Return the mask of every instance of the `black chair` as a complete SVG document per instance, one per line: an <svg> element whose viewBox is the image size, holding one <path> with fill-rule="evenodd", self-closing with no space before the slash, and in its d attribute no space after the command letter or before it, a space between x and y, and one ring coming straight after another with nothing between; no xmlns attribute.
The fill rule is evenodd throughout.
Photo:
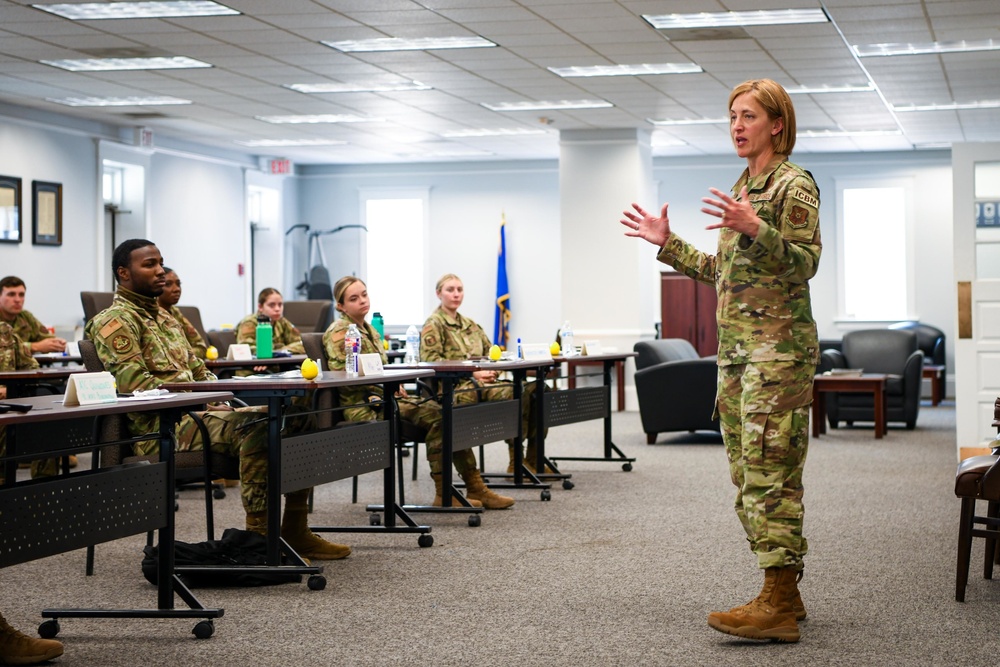
<svg viewBox="0 0 1000 667"><path fill-rule="evenodd" d="M323 333L330 322L330 316L332 301L326 300L303 300L301 301L285 301L283 316L291 322L302 333L316 332Z"/></svg>
<svg viewBox="0 0 1000 667"><path fill-rule="evenodd" d="M946 346L945 335L943 331L935 327L915 321L908 321L891 324L888 329L913 331L917 337L917 346L924 354L924 364L946 366Z"/></svg>
<svg viewBox="0 0 1000 667"><path fill-rule="evenodd" d="M717 361L715 356L700 357L691 343L683 339L658 339L634 344L636 370L634 379L643 429L647 436L647 444L654 444L659 432L708 430L720 432L719 420L713 418L717 388Z"/></svg>
<svg viewBox="0 0 1000 667"><path fill-rule="evenodd" d="M206 427L193 413L189 413L199 427L205 447L203 451L175 451L175 481L178 486L197 484L204 488L208 540L214 540L214 513L213 498L225 498L225 489L212 481L218 477L239 479L239 459L214 452L209 447L210 440ZM100 442L113 442L117 443L99 448L93 464L94 468L159 461L159 455L136 456L128 446L116 442L129 438L126 415L112 415L102 418L99 426ZM80 340L78 346L87 372L103 372L105 369L92 340Z"/></svg>
<svg viewBox="0 0 1000 667"><path fill-rule="evenodd" d="M860 369L867 373L882 373L887 375L885 394L887 422L904 422L907 429L914 429L919 411L922 376L923 354L917 347L917 335L912 331L888 329L874 329L848 332L843 337L842 351L828 350L823 352L819 372L845 368ZM837 428L841 420L852 426L855 421L874 422L874 397L867 394L836 393L828 395L826 400L828 420L831 428Z"/></svg>
<svg viewBox="0 0 1000 667"><path fill-rule="evenodd" d="M236 343L236 331L229 329L225 330L213 330L206 332L206 340L208 344L215 347L218 351L220 360L226 358L230 346Z"/></svg>
<svg viewBox="0 0 1000 667"><path fill-rule="evenodd" d="M80 291L85 323L89 322L95 315L111 306L115 292L104 292Z"/></svg>
<svg viewBox="0 0 1000 667"><path fill-rule="evenodd" d="M186 319L188 319L200 335L203 341L208 342L207 332L204 327L199 308L195 306L177 306Z"/></svg>

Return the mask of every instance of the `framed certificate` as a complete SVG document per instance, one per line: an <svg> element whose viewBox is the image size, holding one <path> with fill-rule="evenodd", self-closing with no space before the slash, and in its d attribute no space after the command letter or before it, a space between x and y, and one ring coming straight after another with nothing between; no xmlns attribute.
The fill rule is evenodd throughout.
<svg viewBox="0 0 1000 667"><path fill-rule="evenodd" d="M0 176L0 242L9 243L18 243L22 242L21 225L21 179L16 177Z"/></svg>
<svg viewBox="0 0 1000 667"><path fill-rule="evenodd" d="M33 205L32 209L33 231L33 245L53 245L58 246L62 244L62 185L59 183L32 181L32 193Z"/></svg>

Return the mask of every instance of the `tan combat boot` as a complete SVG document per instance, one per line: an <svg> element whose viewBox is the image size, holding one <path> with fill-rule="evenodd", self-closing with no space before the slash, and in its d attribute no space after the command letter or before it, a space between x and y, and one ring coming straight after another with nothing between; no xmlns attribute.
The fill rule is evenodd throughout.
<svg viewBox="0 0 1000 667"><path fill-rule="evenodd" d="M441 473L436 473L432 472L431 475L435 485L436 492L434 500L432 504L435 507L442 507L442 477ZM463 507L464 505L452 494L451 507ZM472 507L478 508L483 506L483 504L477 500L466 498Z"/></svg>
<svg viewBox="0 0 1000 667"><path fill-rule="evenodd" d="M249 531L254 532L266 537L268 529L268 523L266 510L261 512L246 512L246 530Z"/></svg>
<svg viewBox="0 0 1000 667"><path fill-rule="evenodd" d="M534 438L529 438L525 455L525 465L533 474L539 474L536 469L537 449L537 445ZM546 463L544 473L547 474L555 474L556 472Z"/></svg>
<svg viewBox="0 0 1000 667"><path fill-rule="evenodd" d="M792 606L798 573L794 565L782 568L765 568L765 581L760 595L749 604L729 612L711 612L708 617L709 626L721 632L745 638L793 643L799 641L800 635Z"/></svg>
<svg viewBox="0 0 1000 667"><path fill-rule="evenodd" d="M803 570L799 570L795 582L794 594L791 603L793 612L794 612L796 621L801 621L807 618L807 613L799 591L796 584L802 579L803 574ZM760 593L758 597L743 605L730 609L729 613L734 613L741 612L745 610L760 599Z"/></svg>
<svg viewBox="0 0 1000 667"><path fill-rule="evenodd" d="M509 443L513 441L508 441L509 459L509 464L507 469L507 473L513 473L516 460L516 456L515 445ZM516 447L522 448L522 460L526 466L530 466L529 462L523 455L523 445L517 445Z"/></svg>
<svg viewBox="0 0 1000 667"><path fill-rule="evenodd" d="M13 665L33 665L47 661L62 655L64 650L63 645L59 641L46 639L37 639L27 636L10 626L0 614L0 664Z"/></svg>
<svg viewBox="0 0 1000 667"><path fill-rule="evenodd" d="M483 481L478 469L472 468L462 473L462 476L466 483L467 494L467 498L471 501L475 500L480 501L483 507L489 509L506 509L515 504L514 498L507 497L497 494L490 490Z"/></svg>
<svg viewBox="0 0 1000 667"><path fill-rule="evenodd" d="M317 560L332 560L343 559L350 555L351 551L349 546L328 542L311 531L308 526L307 516L308 512L307 502L309 489L286 494L286 501L281 528L281 536L301 557Z"/></svg>

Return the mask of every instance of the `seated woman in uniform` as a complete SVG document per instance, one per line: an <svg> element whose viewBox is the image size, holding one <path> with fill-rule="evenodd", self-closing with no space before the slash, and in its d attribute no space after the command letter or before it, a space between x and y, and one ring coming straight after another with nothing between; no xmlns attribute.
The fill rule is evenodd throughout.
<svg viewBox="0 0 1000 667"><path fill-rule="evenodd" d="M258 296L258 311L244 318L237 326L237 344L249 344L251 349L256 355L256 333L258 317L265 317L272 323L272 345L274 351L285 350L292 354L305 354L300 332L290 321L283 317L283 298L279 291L273 288L264 288Z"/></svg>
<svg viewBox="0 0 1000 667"><path fill-rule="evenodd" d="M421 334L420 355L421 361L460 361L472 358L482 358L487 356L491 343L481 326L458 312L464 300L464 284L455 274L446 274L436 284L436 294L440 301L440 305L425 322ZM481 370L473 373L471 379L458 381L455 386L455 405L487 401L513 400L513 383L498 380L498 372L490 370ZM523 433L528 435L528 450L523 459L524 465L535 474L536 450L535 425L533 393L537 383L526 383L522 396L522 407ZM512 472L515 461L515 446L521 447L521 443L512 439L507 441L510 455L508 472Z"/></svg>
<svg viewBox="0 0 1000 667"><path fill-rule="evenodd" d="M360 354L380 353L384 365L386 361L381 335L364 319L371 309L366 284L357 277L347 276L337 281L333 290L336 308L341 314L322 335L330 370L341 370L345 369L345 337L351 324L356 325L361 337ZM433 400L423 400L409 396L402 387L396 397L400 416L426 430L427 457L436 491L434 506L442 506L442 417L440 404ZM514 499L496 494L487 487L480 476L473 453L467 449L453 453L454 466L466 484L467 497L472 505L501 510L514 504ZM383 395L381 385L365 385L340 389L341 403L348 406L344 411L345 418L351 421L369 421L381 418L381 411L376 408ZM460 503L453 498L453 507Z"/></svg>
<svg viewBox="0 0 1000 667"><path fill-rule="evenodd" d="M177 306L182 294L180 278L172 268L164 267L166 272L164 290L157 299L158 304L170 313L181 326L184 331L186 339L197 357L201 359L206 359L207 345L201 335L189 320L183 314Z"/></svg>

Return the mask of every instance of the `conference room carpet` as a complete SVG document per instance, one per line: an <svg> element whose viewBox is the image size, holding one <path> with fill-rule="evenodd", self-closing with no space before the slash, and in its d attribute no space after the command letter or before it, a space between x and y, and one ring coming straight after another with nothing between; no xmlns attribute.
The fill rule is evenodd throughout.
<svg viewBox="0 0 1000 667"><path fill-rule="evenodd" d="M745 602L757 594L761 579L731 508L733 497L723 450L712 436L661 435L659 444L647 447L637 413L614 414L614 442L637 460L633 472L623 472L619 464L566 462L577 488L554 487L551 502L541 502L538 491L513 491L518 503L511 510L486 512L480 527L469 527L465 516L415 515L419 521L433 525L434 547L421 549L414 535L340 535L355 551L347 560L327 563L328 587L310 592L304 583L261 588L196 590L203 604L225 608L212 639L196 640L189 620L62 620L63 665L463 665L962 665L993 665L999 645L1000 583L981 579L982 542L977 540L966 604L954 602L955 558L959 504L952 491L956 462L953 405L921 408L917 431L892 428L885 439L875 440L870 428L839 429L812 441L805 475L806 527L810 550L801 590L810 617L801 623L802 641L794 645L756 643L720 634L706 626L706 613ZM34 634L42 607L154 607L154 588L140 576L143 535L99 546L96 576L84 577L84 552L80 551L0 570L0 609L15 626ZM364 503L380 501L381 475L369 474L361 479L361 503L351 505L349 479L317 489L314 524L367 524ZM551 454L590 455L600 452L601 421L551 429L548 448ZM177 517L180 540L204 540L203 509L198 492L185 491ZM226 499L217 502L217 526L243 526L239 496L233 488ZM408 499L429 501L434 491L421 456L419 482L407 482ZM506 466L506 447L502 443L487 446L488 470Z"/></svg>

